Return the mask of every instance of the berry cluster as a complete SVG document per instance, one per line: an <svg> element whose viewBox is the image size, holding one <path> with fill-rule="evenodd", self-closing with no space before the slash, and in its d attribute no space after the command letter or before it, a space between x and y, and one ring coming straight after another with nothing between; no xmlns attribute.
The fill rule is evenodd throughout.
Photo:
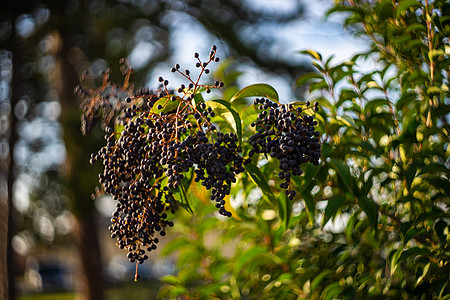
<svg viewBox="0 0 450 300"><path fill-rule="evenodd" d="M318 104L316 101L311 108L309 101L306 104L306 108L302 109L301 107L296 108L291 104L280 104L273 102L268 99L260 98L262 99L255 99L253 104L257 106L261 111L258 115L258 120L250 125L256 128L257 132L249 138L249 144L253 147L249 152L249 157L259 153L268 154L279 161L279 165L280 171L278 175L283 182L280 185L291 200L295 197L296 193L291 187L290 182L291 176L296 176L304 174L300 165L310 162L316 165L319 163L321 145L319 139L320 133L315 131L315 127L318 123L311 116L304 114L304 110L311 109L318 112Z"/></svg>
<svg viewBox="0 0 450 300"><path fill-rule="evenodd" d="M131 262L143 263L148 257L145 252L154 250L159 240L155 235L165 236L167 226L174 226L168 219L167 211L174 212L177 202L176 197L183 180L194 168L195 181L201 183L206 189L211 190L211 200L215 201L220 214L228 217L232 214L225 209L225 197L230 194L231 184L236 181L236 175L244 171L242 158L239 154L238 139L234 133L221 133L211 121L216 114L206 103L194 98L201 87L207 91L224 86L222 82L216 82L212 85L200 85L199 80L203 73L209 73L208 64L219 60L216 56L216 47L213 46L207 62L201 62L198 53L194 54L198 61L197 66L201 71L197 79L192 79L189 70L182 72L178 64L171 70L184 76L189 82L187 86L183 84L177 89L178 95L167 89L169 82L160 76L161 89L156 95L147 89L141 89L132 93L125 100L127 107L117 119L122 127L116 134L111 127L106 127L105 137L107 144L91 157L91 163L101 161L104 166L104 172L98 176L104 191L111 195L117 201L116 210L113 214L110 227L111 237L116 239L118 247L128 250L128 257Z"/></svg>
<svg viewBox="0 0 450 300"><path fill-rule="evenodd" d="M236 176L244 171L243 163L249 163L252 159L243 160L237 134L221 132L212 121L216 114L209 104L197 95L202 91L209 93L212 89L222 87L224 83L217 81L210 85L199 84L202 75L210 73L209 63L219 61L216 52L217 48L213 45L207 61L201 62L198 52L194 54L200 74L193 79L189 70L182 71L180 65L176 64L171 71L184 77L188 82L173 90L168 90L169 80L159 77L160 87L155 91L144 88L134 90L129 83L129 77L133 70L125 63L123 70L126 79L121 87L108 83L109 71L103 74L103 85L95 90L77 88L76 92L85 99L82 104L84 114L83 133L91 130L97 119L101 119L105 132L106 145L91 157L91 163L101 161L105 169L98 177L104 192L111 195L117 202L111 221L111 237L116 239L119 247L128 251L128 259L136 264L136 281L138 277L138 265L148 259L148 252L156 249L159 241L157 235L166 236L166 228L174 225L168 218L168 212L173 213L184 197L184 188L192 179L211 191L210 199L214 201L220 215L231 217L231 213L225 209L225 197L230 194L232 185L236 180ZM283 181L280 185L291 200L296 196L290 185L291 176L302 175L300 165L308 162L318 164L320 152L319 132L315 131L316 121L303 110L318 110L318 104L306 102L306 108L296 108L291 104L281 105L266 99L257 99L253 102L261 111L256 122L251 125L258 131L248 139L252 148L249 153L250 158L256 154L268 154L278 160L281 171L278 176ZM114 119L115 130L110 126Z"/></svg>

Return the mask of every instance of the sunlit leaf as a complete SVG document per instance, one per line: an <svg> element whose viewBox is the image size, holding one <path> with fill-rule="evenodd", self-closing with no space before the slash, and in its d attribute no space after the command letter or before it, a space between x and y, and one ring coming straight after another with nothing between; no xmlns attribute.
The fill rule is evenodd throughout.
<svg viewBox="0 0 450 300"><path fill-rule="evenodd" d="M309 55L312 58L320 61L322 60L322 56L317 52L313 50L310 49L306 50L300 51L300 53Z"/></svg>
<svg viewBox="0 0 450 300"><path fill-rule="evenodd" d="M170 112L171 111L177 108L180 103L178 100L174 101L173 102L170 98L174 95L171 95L163 97L156 102L154 104L152 110L155 114L164 113ZM157 108L160 106L161 106L161 108Z"/></svg>
<svg viewBox="0 0 450 300"><path fill-rule="evenodd" d="M420 284L427 274L430 266L431 262L430 262L426 264L422 271L422 275L418 278L415 285L416 287Z"/></svg>
<svg viewBox="0 0 450 300"><path fill-rule="evenodd" d="M268 98L273 101L277 102L279 101L279 97L277 91L271 86L267 84L255 84L245 87L235 94L230 100L230 102L232 102L237 99L239 98L248 97L264 97Z"/></svg>
<svg viewBox="0 0 450 300"><path fill-rule="evenodd" d="M224 100L218 99L205 102L205 104L213 109L217 113L226 120L235 131L239 141L239 146L242 142L242 123L241 119L239 115L233 107L231 103Z"/></svg>

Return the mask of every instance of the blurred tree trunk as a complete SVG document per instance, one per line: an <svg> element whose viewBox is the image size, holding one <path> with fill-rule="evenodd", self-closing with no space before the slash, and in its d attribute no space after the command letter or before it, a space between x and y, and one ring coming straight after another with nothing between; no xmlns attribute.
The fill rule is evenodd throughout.
<svg viewBox="0 0 450 300"><path fill-rule="evenodd" d="M1 187L0 198L0 279L0 299L16 300L15 281L14 257L12 246L12 238L14 234L13 205L13 185L16 178L15 169L14 150L18 137L16 128L17 124L17 118L14 112L14 109L20 97L20 80L21 58L21 51L20 46L17 41L17 37L15 33L15 24L14 20L21 14L21 6L13 5L9 1L2 3L1 8L4 13L7 21L11 21L11 33L0 48L8 53L6 57L2 57L3 71L12 72L9 83L9 103L10 109L7 126L5 133L8 143L9 152L7 158L0 162L0 183ZM2 80L7 80L3 77ZM22 4L27 5L27 3Z"/></svg>
<svg viewBox="0 0 450 300"><path fill-rule="evenodd" d="M10 148L8 167L8 211L7 250L8 281L8 299L11 300L16 299L15 282L14 255L12 247L12 240L15 230L13 214L13 185L16 178L15 169L14 150L18 138L17 131L17 118L14 112L14 108L18 102L20 96L18 92L20 88L19 85L19 76L21 65L20 60L21 54L20 47L18 47L13 34L12 34L12 69L13 73L11 87L10 107L11 107L10 117L9 150Z"/></svg>
<svg viewBox="0 0 450 300"><path fill-rule="evenodd" d="M72 210L77 220L76 228L74 235L80 258L81 275L79 279L81 296L86 299L93 300L103 300L103 282L101 257L98 239L97 213L91 195L98 183L97 172L89 163L90 154L99 147L99 139L93 136L83 137L80 130L80 120L81 112L79 108L78 98L74 94L73 89L79 82L74 66L70 62L70 48L67 42L71 35L62 29L56 36L59 40L59 50L55 55L55 69L51 83L57 91L62 108L61 122L63 129L63 137L65 142L67 158L64 167L63 176L66 181L66 186L72 205Z"/></svg>
<svg viewBox="0 0 450 300"><path fill-rule="evenodd" d="M7 243L3 242L0 247L0 299L8 299L8 279L7 256ZM8 223L8 213L7 194L2 190L0 197L0 241L7 241ZM2 188L4 188L4 182L2 177ZM2 174L4 167L2 164Z"/></svg>

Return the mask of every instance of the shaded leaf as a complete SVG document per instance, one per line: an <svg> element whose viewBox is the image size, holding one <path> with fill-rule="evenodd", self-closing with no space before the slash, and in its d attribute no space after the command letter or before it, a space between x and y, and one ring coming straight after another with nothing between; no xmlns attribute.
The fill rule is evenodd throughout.
<svg viewBox="0 0 450 300"><path fill-rule="evenodd" d="M177 200L178 204L191 214L195 214L194 213L189 203L184 186L183 184L180 184L178 188L176 193L173 194L175 199Z"/></svg>
<svg viewBox="0 0 450 300"><path fill-rule="evenodd" d="M323 279L330 274L330 272L329 270L325 270L323 271L313 279L310 285L310 293L314 293L315 290Z"/></svg>
<svg viewBox="0 0 450 300"><path fill-rule="evenodd" d="M402 252L400 256L398 257L397 262L398 263L411 257L414 257L419 255L430 256L430 252L427 250L423 248L416 247L412 247Z"/></svg>
<svg viewBox="0 0 450 300"><path fill-rule="evenodd" d="M347 191L353 192L352 191L352 177L348 166L345 164L343 160L339 159L331 159L330 165L333 167L344 185Z"/></svg>
<svg viewBox="0 0 450 300"><path fill-rule="evenodd" d="M420 284L427 274L431 263L430 261L428 264L426 264L422 271L422 275L418 278L416 283L415 285L416 287Z"/></svg>
<svg viewBox="0 0 450 300"><path fill-rule="evenodd" d="M234 269L236 272L240 272L244 265L248 263L253 259L267 252L268 250L266 247L257 245L258 246L253 246L248 249L240 254L236 262L236 265Z"/></svg>
<svg viewBox="0 0 450 300"><path fill-rule="evenodd" d="M334 195L328 199L328 203L326 208L325 209L324 219L323 222L323 227L330 219L330 218L334 217L336 213L339 209L341 205L345 202L346 199L344 195Z"/></svg>
<svg viewBox="0 0 450 300"><path fill-rule="evenodd" d="M412 7L420 6L421 4L419 1L415 0L402 0L404 1L400 1L399 5L395 8L395 11L396 17L399 17L401 13L408 9Z"/></svg>
<svg viewBox="0 0 450 300"><path fill-rule="evenodd" d="M307 73L302 75L296 80L295 86L296 85L298 87L315 79L322 79L323 81L323 77L321 74L317 73Z"/></svg>
<svg viewBox="0 0 450 300"><path fill-rule="evenodd" d="M365 196L363 196L358 199L358 202L360 206L366 214L368 218L370 225L375 229L377 228L378 216L378 205L371 199Z"/></svg>
<svg viewBox="0 0 450 300"><path fill-rule="evenodd" d="M336 298L334 297L342 293L343 291L342 287L339 284L339 282L334 282L326 286L322 292L321 299L328 300Z"/></svg>
<svg viewBox="0 0 450 300"><path fill-rule="evenodd" d="M278 203L279 210L281 217L284 230L286 231L288 228L289 223L291 214L291 204L289 198L284 194L286 193L280 193L280 195Z"/></svg>
<svg viewBox="0 0 450 300"><path fill-rule="evenodd" d="M276 202L275 198L267 182L267 180L258 167L252 164L249 164L244 167L252 180L262 191L265 196L266 196L274 203Z"/></svg>
<svg viewBox="0 0 450 300"><path fill-rule="evenodd" d="M428 183L429 182L435 187L442 190L446 193L449 198L450 196L450 186L449 181L442 178L436 177L432 178L427 178Z"/></svg>

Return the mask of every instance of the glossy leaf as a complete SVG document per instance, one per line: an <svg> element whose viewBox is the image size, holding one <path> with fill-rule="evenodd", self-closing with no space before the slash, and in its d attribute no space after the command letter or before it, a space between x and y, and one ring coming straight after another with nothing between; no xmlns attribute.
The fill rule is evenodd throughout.
<svg viewBox="0 0 450 300"><path fill-rule="evenodd" d="M172 97L172 95L167 96L163 97L156 102L154 104L152 110L155 114L164 113L166 113L178 108L178 107L180 103L179 101L171 101L170 97ZM157 107L161 105L163 107L160 109Z"/></svg>
<svg viewBox="0 0 450 300"><path fill-rule="evenodd" d="M233 107L232 104L224 100L218 99L209 101L205 102L205 104L210 107L228 122L232 127L234 129L239 141L239 146L242 142L242 123L241 119L239 115ZM221 110L225 109L225 111Z"/></svg>
<svg viewBox="0 0 450 300"><path fill-rule="evenodd" d="M279 101L279 97L277 91L271 86L267 84L255 84L245 87L235 94L230 100L231 103L237 99L247 97L264 97L268 98L273 101L277 102Z"/></svg>

